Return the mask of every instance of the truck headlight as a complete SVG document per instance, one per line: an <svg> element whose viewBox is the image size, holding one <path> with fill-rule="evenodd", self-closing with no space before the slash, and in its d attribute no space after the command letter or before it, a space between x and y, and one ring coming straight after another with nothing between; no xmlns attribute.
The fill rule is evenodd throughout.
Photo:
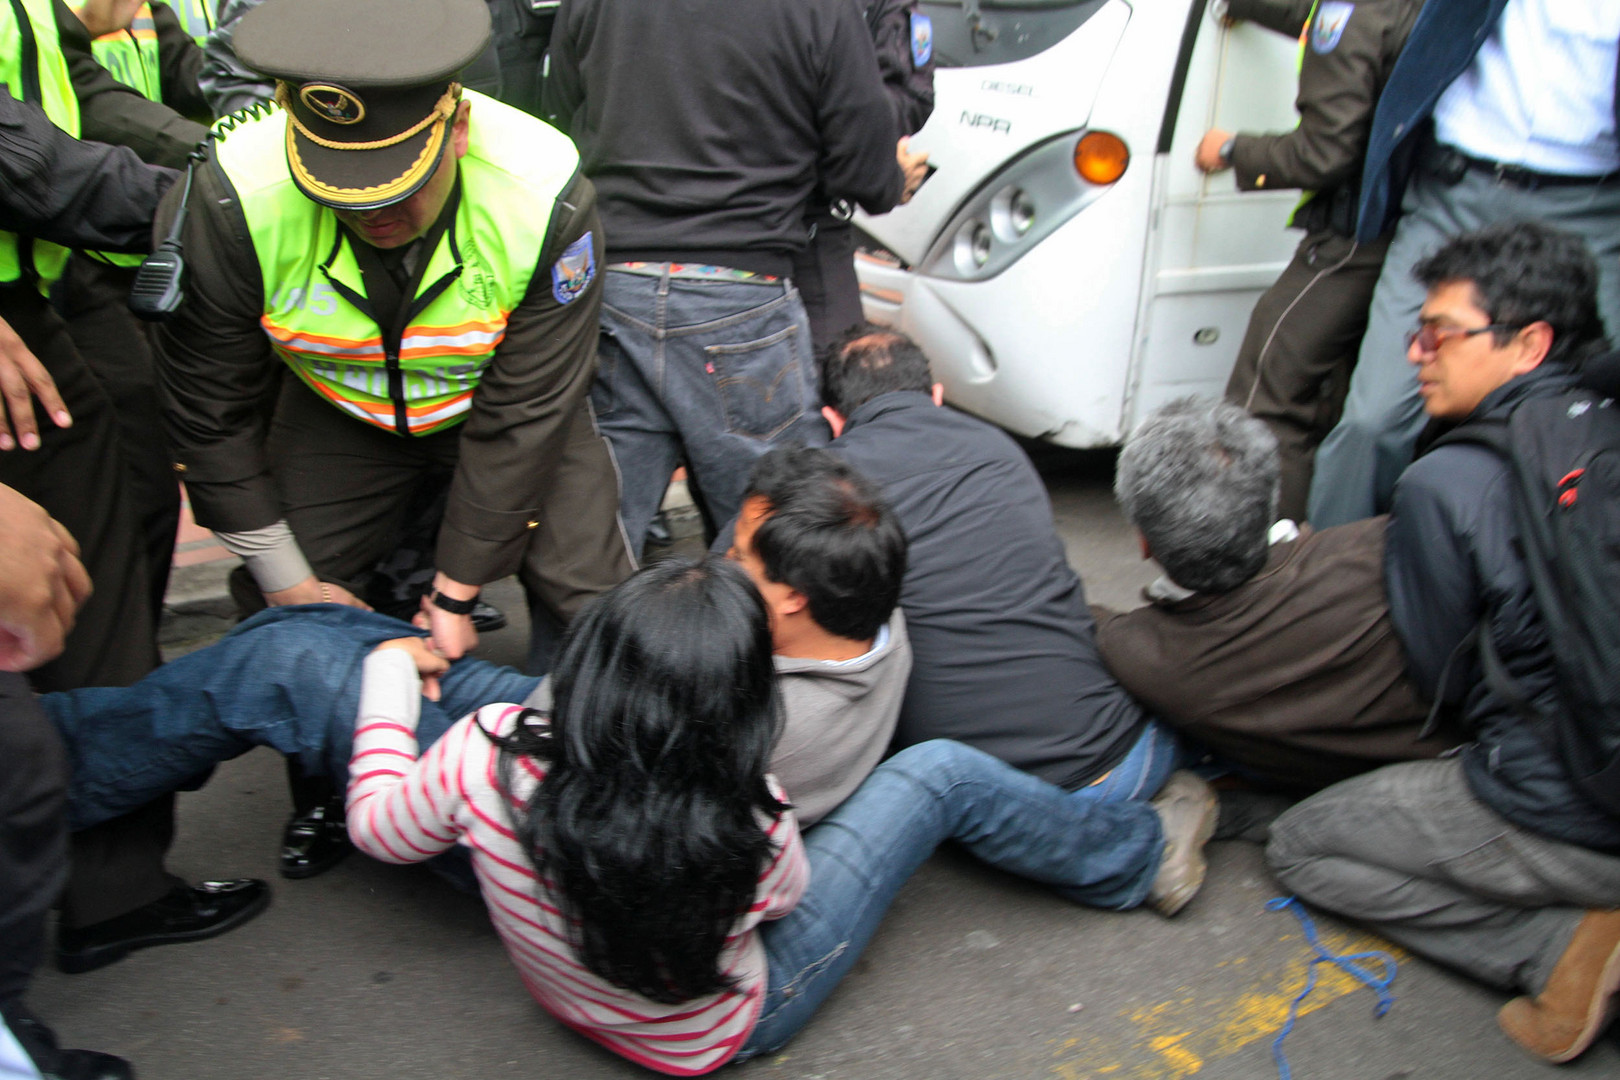
<svg viewBox="0 0 1620 1080"><path fill-rule="evenodd" d="M999 274L1102 194L1123 175L1129 161L1129 152L1120 137L1101 131L1079 131L1055 137L1021 155L978 189L954 214L917 267L924 274L955 280L984 280Z"/></svg>

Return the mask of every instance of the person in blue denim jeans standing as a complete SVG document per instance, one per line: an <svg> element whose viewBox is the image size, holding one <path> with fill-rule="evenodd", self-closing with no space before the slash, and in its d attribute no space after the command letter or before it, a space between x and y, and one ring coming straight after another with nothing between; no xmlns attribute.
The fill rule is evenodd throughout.
<svg viewBox="0 0 1620 1080"><path fill-rule="evenodd" d="M793 255L805 246L805 209L810 199L846 199L878 214L900 201L907 181L895 155L899 135L860 8L846 0L771 0L743 5L717 0L672 5L653 0L563 0L554 31L542 112L581 150L583 171L597 187L606 245L601 341L593 404L620 468L622 519L633 550L639 551L675 465L686 463L711 534L736 515L753 461L773 445L793 441L819 446L831 437L819 414L808 318L790 277Z"/></svg>

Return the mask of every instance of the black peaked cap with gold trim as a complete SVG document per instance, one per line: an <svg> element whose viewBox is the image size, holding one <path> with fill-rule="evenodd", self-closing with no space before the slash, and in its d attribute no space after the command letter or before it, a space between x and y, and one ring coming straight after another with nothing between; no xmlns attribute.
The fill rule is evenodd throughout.
<svg viewBox="0 0 1620 1080"><path fill-rule="evenodd" d="M427 181L443 156L460 88L453 78L483 52L490 37L490 18L484 0L267 0L241 19L232 41L242 63L279 81L278 100L288 112L287 157L292 178L311 200L340 209L373 209L406 199Z"/></svg>

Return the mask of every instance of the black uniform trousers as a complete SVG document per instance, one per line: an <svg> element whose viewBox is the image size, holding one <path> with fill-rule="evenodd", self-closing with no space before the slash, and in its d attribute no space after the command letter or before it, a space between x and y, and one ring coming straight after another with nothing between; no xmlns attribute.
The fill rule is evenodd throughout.
<svg viewBox="0 0 1620 1080"><path fill-rule="evenodd" d="M63 430L42 419L40 449L0 452L0 481L40 504L75 537L95 591L78 613L62 656L28 674L29 681L42 692L106 685L130 685L155 668L159 658L141 543L134 530L113 405L75 347L62 320L31 285L0 288L0 313L50 372L75 422ZM71 839L71 872L62 900L62 919L67 926L85 926L121 915L162 897L179 881L164 872L162 860L173 834L173 798L168 796L132 814L74 834Z"/></svg>
<svg viewBox="0 0 1620 1080"><path fill-rule="evenodd" d="M66 757L56 731L38 705L24 676L0 671L0 1010L19 1002L42 958L47 914L67 878L67 837L65 811L68 774Z"/></svg>
<svg viewBox="0 0 1620 1080"><path fill-rule="evenodd" d="M1369 307L1389 243L1389 237L1363 244L1330 229L1308 232L1277 281L1257 301L1225 392L1225 398L1264 422L1278 440L1281 469L1279 516L1304 521L1316 449L1338 420L1368 318Z"/></svg>
<svg viewBox="0 0 1620 1080"><path fill-rule="evenodd" d="M76 254L52 294L53 304L64 317L74 343L114 405L120 447L129 484L130 504L145 557L150 613L155 621L161 618L180 515L179 486L164 439L156 362L147 325L134 317L125 304L136 269L110 266Z"/></svg>

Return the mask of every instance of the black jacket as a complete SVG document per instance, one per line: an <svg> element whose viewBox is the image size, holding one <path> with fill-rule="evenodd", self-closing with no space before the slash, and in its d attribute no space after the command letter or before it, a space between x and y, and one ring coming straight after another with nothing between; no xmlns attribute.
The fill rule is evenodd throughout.
<svg viewBox="0 0 1620 1080"><path fill-rule="evenodd" d="M135 253L150 251L152 218L161 199L177 176L169 169L145 165L130 150L77 140L55 126L41 109L0 93L0 229L72 247Z"/></svg>
<svg viewBox="0 0 1620 1080"><path fill-rule="evenodd" d="M81 112L81 134L84 138L130 147L146 162L177 168L184 168L185 158L206 135L207 126L187 117L209 119L207 105L196 84L202 53L184 32L172 10L161 4L152 7L158 38L164 103L150 101L137 91L118 81L94 59L89 35L82 22L59 0L54 4L59 37Z"/></svg>
<svg viewBox="0 0 1620 1080"><path fill-rule="evenodd" d="M894 153L899 136L861 10L850 0L687 0L563 0L552 36L550 70L543 92L544 112L579 147L584 171L596 185L610 262L638 259L697 261L786 276L794 253L805 245L804 213L812 191L849 200L876 214L894 206L904 184Z"/></svg>
<svg viewBox="0 0 1620 1080"><path fill-rule="evenodd" d="M935 99L933 80L934 65L931 50L925 63L916 64L913 44L914 18L919 14L917 0L865 0L865 18L873 40L878 65L895 117L899 133L903 136L913 135L922 128L932 113Z"/></svg>
<svg viewBox="0 0 1620 1080"><path fill-rule="evenodd" d="M1491 636L1508 671L1538 709L1559 708L1553 659L1519 547L1511 479L1507 462L1485 446L1448 444L1423 455L1404 473L1396 488L1386 543L1386 583L1392 619L1407 656L1412 677L1427 696L1437 695L1448 658L1481 619L1488 616ZM1591 805L1570 782L1559 752L1484 682L1475 654L1465 651L1445 677L1444 701L1460 708L1474 741L1461 751L1465 772L1475 795L1499 815L1525 828L1598 850L1620 851L1620 821ZM1561 371L1539 368L1490 393L1473 416L1504 416L1526 399L1562 393L1573 381Z"/></svg>
<svg viewBox="0 0 1620 1080"><path fill-rule="evenodd" d="M901 599L915 658L896 737L897 747L935 738L959 739L1065 789L1082 787L1119 763L1140 735L1146 716L1103 665L1081 582L1067 562L1044 486L1025 454L1005 433L980 420L935 405L925 393L903 392L882 395L857 408L831 448L879 486L898 517L910 546Z"/></svg>

